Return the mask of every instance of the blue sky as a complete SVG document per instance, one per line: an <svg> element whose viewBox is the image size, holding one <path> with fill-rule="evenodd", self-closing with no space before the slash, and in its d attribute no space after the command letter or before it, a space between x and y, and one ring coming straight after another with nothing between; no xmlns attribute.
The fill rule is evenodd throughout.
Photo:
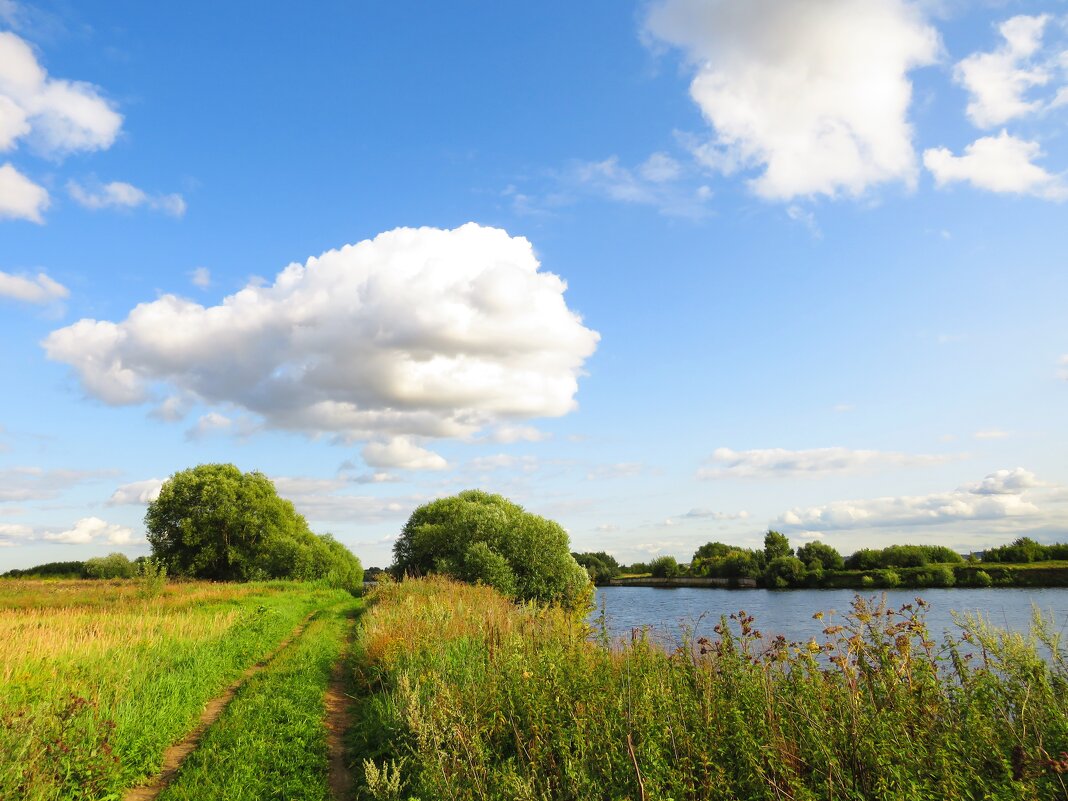
<svg viewBox="0 0 1068 801"><path fill-rule="evenodd" d="M121 551L146 554L142 514L162 479L196 463L225 461L268 474L318 531L332 531L370 565L389 563L392 540L416 504L472 486L499 492L565 525L575 550L606 550L629 562L665 552L684 560L710 539L755 546L769 526L848 551L895 542L940 543L966 550L1022 536L1068 540L1068 204L1068 3L865 0L657 0L651 3L427 4L94 4L0 0L0 514L0 568Z"/></svg>

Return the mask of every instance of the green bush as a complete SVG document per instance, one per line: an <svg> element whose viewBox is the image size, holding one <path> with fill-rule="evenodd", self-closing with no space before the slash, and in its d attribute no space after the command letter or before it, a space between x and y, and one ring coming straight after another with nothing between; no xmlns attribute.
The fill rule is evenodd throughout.
<svg viewBox="0 0 1068 801"><path fill-rule="evenodd" d="M100 579L113 579L132 578L136 572L136 565L122 553L113 553L103 557L90 558L84 562L84 573L87 578Z"/></svg>

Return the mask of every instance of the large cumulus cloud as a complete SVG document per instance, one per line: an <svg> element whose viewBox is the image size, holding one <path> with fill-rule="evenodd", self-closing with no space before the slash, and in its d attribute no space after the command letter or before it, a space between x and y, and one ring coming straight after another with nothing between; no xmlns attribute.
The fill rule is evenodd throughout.
<svg viewBox="0 0 1068 801"><path fill-rule="evenodd" d="M334 433L350 440L372 440L388 444L396 438L465 437L500 422L564 415L574 408L578 377L599 339L564 302L565 281L541 269L529 240L472 223L453 230L403 228L287 266L269 286L252 283L215 306L205 306L171 294L136 306L122 322L85 319L50 334L43 343L49 358L70 364L87 393L111 405L138 404L185 396L206 404L238 407L259 416L268 427L313 433Z"/></svg>
<svg viewBox="0 0 1068 801"><path fill-rule="evenodd" d="M742 167L763 169L751 185L764 198L781 199L814 195L858 195L876 184L897 181L912 182L918 172L907 113L911 98L910 70L936 61L940 47L938 35L913 4L900 0L658 0L651 8L646 28L653 37L682 49L696 72L689 91L715 131L715 138L696 151L708 165L728 172Z"/></svg>

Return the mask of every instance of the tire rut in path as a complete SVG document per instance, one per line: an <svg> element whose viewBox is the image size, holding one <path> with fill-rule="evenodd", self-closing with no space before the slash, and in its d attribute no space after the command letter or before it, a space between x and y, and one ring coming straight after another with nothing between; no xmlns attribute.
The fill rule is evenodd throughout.
<svg viewBox="0 0 1068 801"><path fill-rule="evenodd" d="M312 612L305 617L282 642L260 660L248 668L220 694L207 703L196 726L183 739L164 750L162 770L146 784L131 788L123 795L123 801L153 801L175 778L186 758L195 750L208 728L215 723L240 689L246 682L265 668L280 652L300 636L318 612Z"/></svg>
<svg viewBox="0 0 1068 801"><path fill-rule="evenodd" d="M351 725L351 699L348 693L348 682L346 678L346 671L354 629L354 620L350 618L347 625L344 644L335 666L325 694L325 720L327 728L329 759L329 787L333 801L349 801L353 798L354 781L348 764L345 741L345 735Z"/></svg>

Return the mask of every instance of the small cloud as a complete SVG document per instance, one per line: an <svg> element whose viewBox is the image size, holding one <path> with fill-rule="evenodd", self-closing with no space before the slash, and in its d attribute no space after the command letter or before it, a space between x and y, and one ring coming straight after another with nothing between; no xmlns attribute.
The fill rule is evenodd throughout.
<svg viewBox="0 0 1068 801"><path fill-rule="evenodd" d="M190 275L192 284L201 289L206 289L210 287L212 283L210 271L207 267L200 266L194 269Z"/></svg>
<svg viewBox="0 0 1068 801"><path fill-rule="evenodd" d="M1060 369L1059 373L1061 378L1068 380L1068 354L1061 356L1059 361Z"/></svg>
<svg viewBox="0 0 1068 801"><path fill-rule="evenodd" d="M47 190L32 181L13 167L9 162L0 166L0 219L21 219L40 224L44 222L43 213L50 205L50 199Z"/></svg>
<svg viewBox="0 0 1068 801"><path fill-rule="evenodd" d="M822 239L822 232L819 226L814 213L796 204L793 204L787 207L786 212L789 219L802 224L806 227L813 238L818 239Z"/></svg>
<svg viewBox="0 0 1068 801"><path fill-rule="evenodd" d="M973 438L979 440L995 440L1008 438L1012 433L997 429L986 429L974 432Z"/></svg>
<svg viewBox="0 0 1068 801"><path fill-rule="evenodd" d="M742 520L748 519L750 516L749 512L744 510L732 513L717 511L707 508L699 507L692 509L680 517L692 519L705 519L717 521Z"/></svg>
<svg viewBox="0 0 1068 801"><path fill-rule="evenodd" d="M851 412L855 410L855 405L848 403L841 403L833 406L832 409L835 413L847 413Z"/></svg>
<svg viewBox="0 0 1068 801"><path fill-rule="evenodd" d="M186 203L180 194L161 194L151 195L129 183L116 181L88 188L71 179L67 184L67 191L71 198L84 207L91 210L97 210L113 208L122 209L134 209L142 206L175 217L182 217L186 210Z"/></svg>
<svg viewBox="0 0 1068 801"><path fill-rule="evenodd" d="M539 430L533 426L521 425L503 425L497 427L489 437L492 441L503 444L511 444L522 441L533 442L543 441L551 438L551 434Z"/></svg>
<svg viewBox="0 0 1068 801"><path fill-rule="evenodd" d="M980 138L966 147L963 156L956 156L945 147L924 150L923 163L935 178L936 185L941 188L956 182L966 182L977 188L992 192L1027 195L1053 201L1068 200L1068 187L1060 176L1049 173L1034 162L1044 154L1038 142L1022 140L1003 131L997 136Z"/></svg>
<svg viewBox="0 0 1068 801"><path fill-rule="evenodd" d="M69 290L41 271L35 276L15 275L0 271L0 297L5 297L32 304L45 304L68 298Z"/></svg>
<svg viewBox="0 0 1068 801"><path fill-rule="evenodd" d="M210 412L201 416L194 427L190 428L186 433L186 439L191 441L201 439L213 433L230 429L234 421L226 416L216 412Z"/></svg>
<svg viewBox="0 0 1068 801"><path fill-rule="evenodd" d="M699 469L697 476L703 479L791 477L830 474L856 473L875 469L923 466L943 463L956 457L937 455L910 454L869 450L855 450L838 447L794 451L779 448L736 451L729 448L717 448L708 461L716 465Z"/></svg>
<svg viewBox="0 0 1068 801"><path fill-rule="evenodd" d="M109 506L130 505L146 505L158 499L164 480L153 478L122 485L116 489L105 504Z"/></svg>
<svg viewBox="0 0 1068 801"><path fill-rule="evenodd" d="M193 402L188 398L180 395L173 395L166 398L154 409L150 412L150 416L168 422L176 422L184 418L188 412Z"/></svg>
<svg viewBox="0 0 1068 801"><path fill-rule="evenodd" d="M62 532L44 533L41 538L47 541L65 544L87 544L99 542L104 542L115 545L123 545L132 544L135 540L133 532L130 528L114 524L110 524L98 517L87 517L77 521L71 529Z"/></svg>
<svg viewBox="0 0 1068 801"><path fill-rule="evenodd" d="M365 462L372 467L387 468L397 468L411 470L443 470L448 468L448 462L440 455L416 445L407 437L394 437L385 442L370 442L363 448L362 455Z"/></svg>
<svg viewBox="0 0 1068 801"><path fill-rule="evenodd" d="M610 533L619 531L620 529L619 525L608 523L596 525L595 529L597 532L606 533Z"/></svg>

